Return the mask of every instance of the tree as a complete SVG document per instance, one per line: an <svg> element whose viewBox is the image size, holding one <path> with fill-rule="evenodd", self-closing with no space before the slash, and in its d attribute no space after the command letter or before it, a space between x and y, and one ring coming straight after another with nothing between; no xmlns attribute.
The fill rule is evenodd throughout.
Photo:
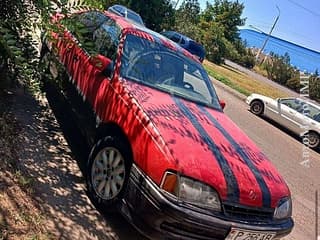
<svg viewBox="0 0 320 240"><path fill-rule="evenodd" d="M238 1L219 0L215 0L214 4L212 5L207 2L207 6L203 14L203 16L206 21L213 21L219 24L225 28L223 30L225 38L232 43L240 39L239 34L238 27L244 25L246 19L241 17L244 8L244 4Z"/></svg>
<svg viewBox="0 0 320 240"><path fill-rule="evenodd" d="M314 75L310 76L309 82L310 92L310 97L316 100L320 101L320 79L319 74L317 69Z"/></svg>
<svg viewBox="0 0 320 240"><path fill-rule="evenodd" d="M182 5L180 7L176 12L176 15L178 19L183 20L185 24L198 24L200 19L200 5L198 1L199 0L185 0L187 1L183 1Z"/></svg>
<svg viewBox="0 0 320 240"><path fill-rule="evenodd" d="M179 8L175 13L175 23L173 28L177 31L186 35L189 37L198 41L199 39L199 32L200 30L198 26L199 21L200 7L199 2L196 0L185 0Z"/></svg>
<svg viewBox="0 0 320 240"><path fill-rule="evenodd" d="M227 51L227 40L224 38L223 27L221 26L217 23L213 21L208 22L203 19L200 22L199 26L201 34L200 37L201 37L201 41L203 44L206 50L206 58L210 61L212 61L217 64L221 64L222 63Z"/></svg>
<svg viewBox="0 0 320 240"><path fill-rule="evenodd" d="M8 83L11 85L22 85L26 86L37 87L39 81L37 81L38 75L37 68L33 67L37 64L37 60L38 53L37 49L39 42L35 41L36 30L44 31L49 28L50 15L58 9L58 8L64 13L70 12L71 9L76 10L86 9L91 7L103 9L104 5L103 1L87 0L74 0L70 1L66 0L53 0L49 1L39 0L35 0L31 1L27 0L2 0L0 3L0 87L8 88Z"/></svg>
<svg viewBox="0 0 320 240"><path fill-rule="evenodd" d="M270 57L265 64L264 67L267 72L268 78L273 80L283 85L286 85L287 81L293 77L295 72L295 68L291 67L290 61L290 57L288 53L285 53L285 55L281 56L272 52L271 51L270 56ZM293 87L292 83L291 84Z"/></svg>
<svg viewBox="0 0 320 240"><path fill-rule="evenodd" d="M9 83L11 85L19 83L23 83L29 80L26 76L31 76L35 72L32 67L33 60L30 56L36 55L35 49L32 45L31 30L32 23L31 18L28 14L28 12L32 13L33 9L21 0L12 1L8 0L5 0L0 2L0 85L7 88Z"/></svg>
<svg viewBox="0 0 320 240"><path fill-rule="evenodd" d="M140 14L147 27L155 31L160 31L164 28L168 28L170 26L174 25L174 10L170 0L142 0L138 1L134 0L129 0L124 4L128 7Z"/></svg>

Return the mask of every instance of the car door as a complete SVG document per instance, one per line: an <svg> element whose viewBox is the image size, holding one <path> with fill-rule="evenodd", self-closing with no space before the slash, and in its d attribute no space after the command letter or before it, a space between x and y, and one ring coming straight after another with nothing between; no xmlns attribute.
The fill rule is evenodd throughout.
<svg viewBox="0 0 320 240"><path fill-rule="evenodd" d="M279 114L278 121L279 123L292 131L296 133L299 133L301 129L301 121L303 121L303 118L301 118L301 115L298 110L301 109L301 102L296 99L295 99L289 98L291 99L279 99L278 110Z"/></svg>
<svg viewBox="0 0 320 240"><path fill-rule="evenodd" d="M118 50L120 41L121 33L121 28L116 24L114 20L110 19L103 23L94 33L94 43L96 50L99 55L110 59L111 63L109 66L109 76L108 81L103 81L95 100L94 109L98 116L99 116L105 120L109 117L109 108L112 103L111 101L117 98L118 94L116 90L114 85L118 82L115 76L114 71L118 71L119 65L120 58L119 60L118 54L120 54Z"/></svg>
<svg viewBox="0 0 320 240"><path fill-rule="evenodd" d="M85 99L92 103L99 84L106 77L97 72L97 67L93 64L92 57L96 52L94 44L93 33L101 24L109 19L109 18L102 13L97 11L90 11L81 13L65 19L64 24L69 31L66 31L65 35L66 41L71 47L62 55L62 60L70 77L80 93L83 97Z"/></svg>
<svg viewBox="0 0 320 240"><path fill-rule="evenodd" d="M316 126L319 124L320 120L320 110L315 107L305 102L302 102L302 108L301 106L298 110L297 108L297 113L295 116L295 120L298 124L299 122L300 129L297 129L297 134L302 134L306 132L307 130L312 129L316 129Z"/></svg>
<svg viewBox="0 0 320 240"><path fill-rule="evenodd" d="M265 101L265 110L264 114L268 117L278 122L280 117L279 110L279 100L272 100L270 101Z"/></svg>
<svg viewBox="0 0 320 240"><path fill-rule="evenodd" d="M77 19L87 27L88 32L85 33L85 36L79 36L84 32L76 33L75 34L79 42L73 51L72 64L70 64L70 72L73 79L84 99L88 100L93 107L95 104L99 89L102 88L104 93L108 93L109 86L111 81L112 73L107 76L99 64L105 66L108 61L110 64L110 71L113 71L113 63L116 59L117 47L117 39L120 34L120 29L117 28L113 20L107 17L103 14L99 12L89 12Z"/></svg>

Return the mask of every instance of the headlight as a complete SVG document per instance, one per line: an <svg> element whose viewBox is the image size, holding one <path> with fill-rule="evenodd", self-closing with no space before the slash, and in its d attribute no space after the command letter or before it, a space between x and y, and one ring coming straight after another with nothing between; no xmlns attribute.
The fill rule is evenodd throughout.
<svg viewBox="0 0 320 240"><path fill-rule="evenodd" d="M275 208L274 217L276 219L283 219L291 217L292 213L292 203L291 198L285 198L281 200L280 201L276 209Z"/></svg>
<svg viewBox="0 0 320 240"><path fill-rule="evenodd" d="M173 195L179 200L185 202L202 207L211 209L217 211L221 211L221 205L218 193L214 189L207 185L198 181L182 176L178 175L174 173L166 172L161 185L161 188Z"/></svg>

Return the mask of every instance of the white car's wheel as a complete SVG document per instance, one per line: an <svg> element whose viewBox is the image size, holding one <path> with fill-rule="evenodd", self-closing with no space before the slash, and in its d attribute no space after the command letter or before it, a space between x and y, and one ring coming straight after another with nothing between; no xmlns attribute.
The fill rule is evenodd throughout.
<svg viewBox="0 0 320 240"><path fill-rule="evenodd" d="M315 132L310 132L306 135L308 135L309 141L309 147L313 149L317 149L316 148L320 147L320 138L319 134L318 134Z"/></svg>
<svg viewBox="0 0 320 240"><path fill-rule="evenodd" d="M262 115L264 111L264 106L262 102L258 100L254 100L250 105L250 111L256 115Z"/></svg>

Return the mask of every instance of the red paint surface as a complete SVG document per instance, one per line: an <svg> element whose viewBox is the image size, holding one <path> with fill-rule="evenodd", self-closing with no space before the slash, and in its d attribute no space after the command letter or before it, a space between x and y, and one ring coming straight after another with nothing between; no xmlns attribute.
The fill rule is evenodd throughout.
<svg viewBox="0 0 320 240"><path fill-rule="evenodd" d="M93 61L76 43L70 33L65 32L61 38L54 34L57 40L56 46L60 60L66 67L75 84L83 96L87 99L102 122L113 122L120 126L128 137L132 147L134 162L159 185L166 170L174 170L193 178L209 184L217 190L223 200L227 200L227 192L224 174L216 158L201 138L200 134L194 127L190 121L179 109L169 94L118 78L123 42L126 34L132 34L153 41L153 37L148 33L135 29L132 24L128 23L121 18L108 14L114 18L124 29L121 40L113 79L107 79ZM261 190L251 170L226 138L206 117L195 104L182 100L196 117L198 121L215 143L229 164L237 180L240 191L240 204L257 207L262 205L262 195ZM255 145L226 115L221 112L207 108L208 112L218 121L249 156L253 163L261 173L271 194L271 206L275 208L280 198L290 195L287 185L270 162ZM166 47L171 42L165 42Z"/></svg>

